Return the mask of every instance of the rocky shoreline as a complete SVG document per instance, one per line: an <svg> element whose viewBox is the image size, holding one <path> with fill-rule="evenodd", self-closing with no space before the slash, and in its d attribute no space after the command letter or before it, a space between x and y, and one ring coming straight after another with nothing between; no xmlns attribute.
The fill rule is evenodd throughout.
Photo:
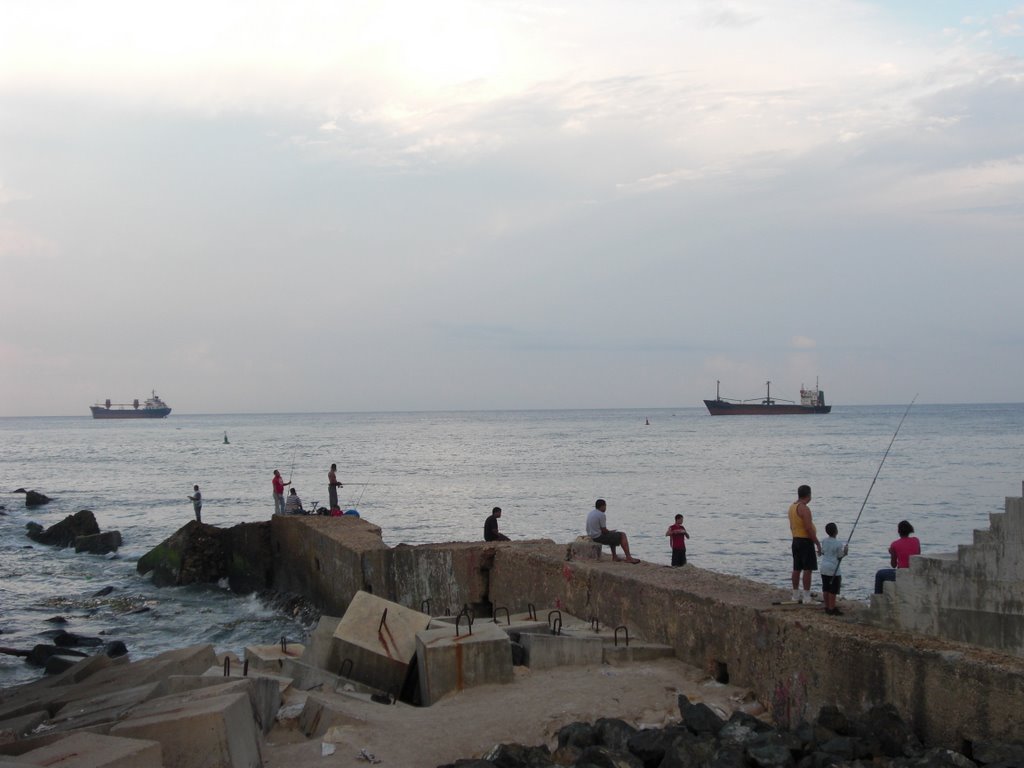
<svg viewBox="0 0 1024 768"><path fill-rule="evenodd" d="M875 706L859 718L849 718L835 707L823 707L816 720L791 731L777 729L755 717L738 710L724 721L707 704L691 702L685 694L678 694L680 721L662 728L637 729L620 718L602 718L592 723L577 722L562 727L557 733L557 748L552 752L546 745L528 746L513 743L497 745L481 757L460 759L437 768L704 768L828 768L832 766L859 766L875 768L969 768L976 765L988 768L1008 768L1024 766L1024 743L981 741L969 745L969 755L943 748L925 749L892 705Z"/></svg>

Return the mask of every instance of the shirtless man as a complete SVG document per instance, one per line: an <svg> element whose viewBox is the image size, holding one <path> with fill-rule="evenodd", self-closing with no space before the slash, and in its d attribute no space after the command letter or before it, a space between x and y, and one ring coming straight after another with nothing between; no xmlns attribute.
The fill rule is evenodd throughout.
<svg viewBox="0 0 1024 768"><path fill-rule="evenodd" d="M822 554L821 546L816 531L808 504L812 497L810 485L801 485L798 489L798 500L789 506L788 514L792 537L792 557L793 561L792 578L792 598L794 602L810 603L811 573L817 570L817 557ZM798 590L802 573L802 592Z"/></svg>
<svg viewBox="0 0 1024 768"><path fill-rule="evenodd" d="M332 462L328 476L329 509L333 512L335 509L339 509L337 488L343 487L343 484L337 481L336 472L336 464Z"/></svg>
<svg viewBox="0 0 1024 768"><path fill-rule="evenodd" d="M589 512L586 521L586 533L596 543L610 545L613 561L623 560L629 563L640 563L638 559L632 557L630 553L627 536L624 532L606 529L606 502L602 499L598 499L595 503L595 508ZM617 546L621 546L625 557L620 559L616 553Z"/></svg>

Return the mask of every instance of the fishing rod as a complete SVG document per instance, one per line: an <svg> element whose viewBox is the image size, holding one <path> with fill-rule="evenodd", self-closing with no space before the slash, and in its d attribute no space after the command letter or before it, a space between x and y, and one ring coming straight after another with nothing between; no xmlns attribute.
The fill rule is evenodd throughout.
<svg viewBox="0 0 1024 768"><path fill-rule="evenodd" d="M363 488L357 500L353 506L358 507L362 497L365 492L366 488L371 484L367 483L356 484L352 484L355 485L362 485Z"/></svg>
<svg viewBox="0 0 1024 768"><path fill-rule="evenodd" d="M853 534L858 524L868 499L878 477L885 460L899 432L902 425L912 406L916 400L917 393L908 405L884 454L859 511L856 519L852 527L846 543L847 547L852 539Z"/></svg>
<svg viewBox="0 0 1024 768"><path fill-rule="evenodd" d="M293 453L293 458L290 469L289 474L289 484L291 483L294 466L297 456L297 448Z"/></svg>

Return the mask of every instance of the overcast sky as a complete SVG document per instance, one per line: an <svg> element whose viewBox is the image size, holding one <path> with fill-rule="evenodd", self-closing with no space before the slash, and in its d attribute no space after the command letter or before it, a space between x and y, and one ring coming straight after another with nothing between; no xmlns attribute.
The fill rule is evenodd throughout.
<svg viewBox="0 0 1024 768"><path fill-rule="evenodd" d="M929 402L1020 402L1024 391L1024 2L798 0L315 2L0 1L0 416L85 414L96 400L131 401L155 388L179 413L699 406L721 379L723 396L756 397L770 378L774 395L793 398L817 377L834 404Z"/></svg>

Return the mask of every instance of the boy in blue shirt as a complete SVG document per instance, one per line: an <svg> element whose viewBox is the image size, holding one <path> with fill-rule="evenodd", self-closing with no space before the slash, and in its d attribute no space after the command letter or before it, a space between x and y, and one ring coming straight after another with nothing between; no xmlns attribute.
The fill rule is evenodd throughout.
<svg viewBox="0 0 1024 768"><path fill-rule="evenodd" d="M842 615L842 611L836 607L837 596L840 592L841 580L839 573L841 559L848 554L847 546L837 540L838 528L834 522L829 522L825 528L827 538L821 542L821 560L819 564L819 570L821 575L823 598L826 614L833 615Z"/></svg>

